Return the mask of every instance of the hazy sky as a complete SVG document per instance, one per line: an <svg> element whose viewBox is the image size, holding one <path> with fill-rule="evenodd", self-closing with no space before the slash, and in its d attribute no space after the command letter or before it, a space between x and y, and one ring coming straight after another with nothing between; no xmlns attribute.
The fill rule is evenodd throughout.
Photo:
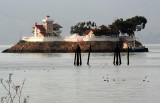
<svg viewBox="0 0 160 103"><path fill-rule="evenodd" d="M63 32L61 35L65 36L66 35L70 35L70 27L75 24L79 22L86 21L93 21L97 23L97 26L104 24L104 25L108 25L112 23L115 19L116 18L122 18L124 19L132 17L137 15L141 16L145 16L147 18L148 22L145 29L135 34L143 43L160 43L160 12L159 14L160 8L160 0L0 0L0 36L1 34L0 40L0 44L14 44L18 42L23 36L32 36L32 26L33 28L35 22L39 23L37 24L42 24L42 19L44 19L46 15L50 15L54 20L56 22L63 26Z"/></svg>

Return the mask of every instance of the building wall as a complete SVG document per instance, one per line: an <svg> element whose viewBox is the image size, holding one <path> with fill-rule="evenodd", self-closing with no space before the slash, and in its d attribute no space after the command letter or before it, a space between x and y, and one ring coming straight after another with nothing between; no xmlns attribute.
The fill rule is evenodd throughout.
<svg viewBox="0 0 160 103"><path fill-rule="evenodd" d="M93 33L93 31L91 30L88 35L92 35Z"/></svg>
<svg viewBox="0 0 160 103"><path fill-rule="evenodd" d="M45 36L40 33L38 33L38 37L43 37Z"/></svg>
<svg viewBox="0 0 160 103"><path fill-rule="evenodd" d="M37 37L23 37L22 41L23 40L30 42L47 42L58 41L62 41L75 42L79 42L79 40L84 41L119 41L119 40L118 36L117 38L113 37L115 38L108 36L104 36L90 37L92 38L85 36L79 36L71 37L73 36L63 37L56 37L52 36L54 37L48 37L41 36Z"/></svg>

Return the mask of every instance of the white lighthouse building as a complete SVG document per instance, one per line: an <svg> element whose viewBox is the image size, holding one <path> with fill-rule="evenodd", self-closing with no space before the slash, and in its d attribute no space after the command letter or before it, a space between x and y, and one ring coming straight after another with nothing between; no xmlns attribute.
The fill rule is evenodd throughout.
<svg viewBox="0 0 160 103"><path fill-rule="evenodd" d="M56 23L52 23L54 22L53 19L50 19L50 16L46 16L46 17L47 18L42 20L43 24L44 25L37 25L37 23L34 24L36 25L32 28L34 29L33 32L34 36L37 37L47 37L56 36L60 36L60 33L63 32L59 29L63 27Z"/></svg>

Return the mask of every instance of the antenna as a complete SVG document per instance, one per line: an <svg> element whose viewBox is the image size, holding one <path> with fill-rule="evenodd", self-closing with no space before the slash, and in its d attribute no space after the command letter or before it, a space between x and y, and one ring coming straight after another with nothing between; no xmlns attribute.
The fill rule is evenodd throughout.
<svg viewBox="0 0 160 103"><path fill-rule="evenodd" d="M21 30L19 36L21 41L22 37L21 39L22 36L21 34L22 34Z"/></svg>

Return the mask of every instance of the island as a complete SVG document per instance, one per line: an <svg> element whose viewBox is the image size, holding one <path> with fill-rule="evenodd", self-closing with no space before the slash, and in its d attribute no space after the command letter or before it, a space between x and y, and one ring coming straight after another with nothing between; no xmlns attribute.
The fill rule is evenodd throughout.
<svg viewBox="0 0 160 103"><path fill-rule="evenodd" d="M114 51L117 44L122 52L129 48L131 52L148 52L148 48L145 48L137 39L134 35L130 35L134 33L128 27L124 29L125 28L119 28L114 25L127 25L131 26L130 21L129 23L126 19L125 23L122 19L117 19L113 24L108 27L104 25L97 27L95 22L79 23L76 25L71 27L71 36L66 36L64 37L60 35L62 26L57 23L54 23L53 19L50 19L50 16L46 16L46 18L42 20L43 24L44 25L38 25L36 22L33 28L33 32L34 36L28 37L24 37L16 44L10 48L3 51L3 53L70 53L75 52L77 45L79 45L81 49L81 52L88 52L91 45L92 49L91 52L112 52ZM139 21L136 28L140 31L142 29L144 29L145 24L143 23L147 21L145 21L140 16L138 19L140 18L142 22ZM129 35L119 35L121 31L121 34L124 32L124 33L128 32L126 33Z"/></svg>

